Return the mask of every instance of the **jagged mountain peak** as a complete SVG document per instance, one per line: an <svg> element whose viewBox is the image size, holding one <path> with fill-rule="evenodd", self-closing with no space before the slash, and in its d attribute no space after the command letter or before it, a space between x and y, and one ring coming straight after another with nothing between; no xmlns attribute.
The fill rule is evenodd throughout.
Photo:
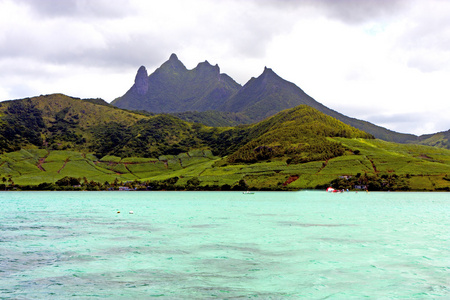
<svg viewBox="0 0 450 300"><path fill-rule="evenodd" d="M135 83L132 88L133 88L135 92L139 95L144 95L147 93L148 89L148 74L146 69L145 66L141 66L138 70L135 79Z"/></svg>
<svg viewBox="0 0 450 300"><path fill-rule="evenodd" d="M252 90L252 93L254 93L255 89L259 90L267 88L269 86L276 85L291 84L279 76L270 68L265 67L263 72L257 77L253 77L243 86L243 90Z"/></svg>
<svg viewBox="0 0 450 300"><path fill-rule="evenodd" d="M242 87L230 77L225 74L221 74L219 66L217 64L213 66L206 60L198 64L196 68L188 70L178 58L176 54L172 54L169 59L165 62L144 80L145 69L139 70L136 78L135 85L126 93L121 97L114 100L112 104L120 108L145 110L157 113L165 112L163 113L190 111L203 111L215 109L237 92Z"/></svg>
<svg viewBox="0 0 450 300"><path fill-rule="evenodd" d="M158 69L163 69L168 68L176 70L187 70L183 63L179 60L176 54L172 53L170 57L169 56L169 60L162 64L160 68Z"/></svg>
<svg viewBox="0 0 450 300"><path fill-rule="evenodd" d="M138 70L138 75L140 73L144 73L144 71L146 75L147 74L147 70L145 66L140 66Z"/></svg>
<svg viewBox="0 0 450 300"><path fill-rule="evenodd" d="M282 81L282 78L275 73L271 68L265 67L263 72L260 77L265 78L281 79Z"/></svg>
<svg viewBox="0 0 450 300"><path fill-rule="evenodd" d="M194 70L202 72L211 72L211 71L217 74L221 73L220 72L220 69L218 65L212 66L206 59L205 61L198 64Z"/></svg>
<svg viewBox="0 0 450 300"><path fill-rule="evenodd" d="M223 112L238 113L255 122L271 116L282 110L303 104L313 107L326 114L372 134L377 137L390 141L406 142L416 140L417 136L399 134L363 121L350 118L335 111L318 102L309 96L297 85L282 78L271 69L266 66L260 76L250 79L243 87L225 74L220 74L219 65L212 66L207 60L198 64L195 69L187 70L175 54L171 54L169 60L148 77L148 87L147 92L143 94L146 89L144 80L145 69L140 69L134 85L125 95L114 100L112 104L121 108L146 110L154 113L167 112L176 112L217 110Z"/></svg>
<svg viewBox="0 0 450 300"><path fill-rule="evenodd" d="M179 60L176 54L174 53L172 53L169 58L169 61L178 61Z"/></svg>

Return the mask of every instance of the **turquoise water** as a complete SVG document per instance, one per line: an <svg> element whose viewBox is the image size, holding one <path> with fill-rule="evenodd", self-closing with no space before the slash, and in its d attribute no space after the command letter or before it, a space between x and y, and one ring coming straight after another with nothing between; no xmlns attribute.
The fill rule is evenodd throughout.
<svg viewBox="0 0 450 300"><path fill-rule="evenodd" d="M244 195L239 192L0 192L0 299L112 298L117 299L141 298L178 299L214 299L257 298L262 299L333 298L337 299L384 298L450 299L450 193L351 193L333 194L306 191L302 192L257 192L253 195Z"/></svg>

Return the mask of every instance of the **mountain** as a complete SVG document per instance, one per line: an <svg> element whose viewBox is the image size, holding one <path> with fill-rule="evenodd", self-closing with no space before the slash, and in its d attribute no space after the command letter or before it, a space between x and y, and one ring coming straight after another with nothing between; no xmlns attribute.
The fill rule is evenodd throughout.
<svg viewBox="0 0 450 300"><path fill-rule="evenodd" d="M273 115L282 110L304 104L316 108L321 108L320 104L310 97L299 88L293 84L280 78L272 69L265 68L263 73L257 78L253 78L248 82L233 96L229 99L221 106L221 110L235 113L239 112L248 116L254 121L259 121Z"/></svg>
<svg viewBox="0 0 450 300"><path fill-rule="evenodd" d="M307 105L314 108L347 124L371 134L378 138L388 141L393 141L403 143L414 142L418 139L416 135L398 133L362 120L351 118L329 108L318 102L308 95L300 88L294 84L283 79L272 70L266 67L263 73L257 78L253 78L248 82L220 108L224 111L238 112L248 116L255 121L259 121L280 111L287 108L291 108L300 105Z"/></svg>
<svg viewBox="0 0 450 300"><path fill-rule="evenodd" d="M419 136L419 144L444 148L450 149L450 130L447 130L449 131L434 133L436 134L431 134L423 135Z"/></svg>
<svg viewBox="0 0 450 300"><path fill-rule="evenodd" d="M293 83L287 81L279 76L271 69L266 67L259 77L251 79L242 87L226 74L221 74L218 66L212 66L206 61L199 64L194 70L187 70L175 54L172 54L167 62L163 63L155 72L148 76L145 67L140 67L137 73L134 85L121 97L114 100L111 104L121 108L133 110L143 110L154 113L189 113L176 115L182 119L199 122L211 126L232 126L237 123L244 124L258 122L283 110L304 104L312 107L347 124L369 133L382 140L404 143L413 143L419 140L416 135L398 133L371 123L346 116L323 105L315 100ZM212 110L218 113L203 113Z"/></svg>
<svg viewBox="0 0 450 300"><path fill-rule="evenodd" d="M178 59L176 55L172 54L167 62L163 64L155 72L148 76L145 67L141 66L138 71L136 76L134 85L121 97L114 100L111 104L121 108L135 110L144 110L156 113L168 113L175 112L215 110L226 100L227 100L242 87L226 74L221 74L218 65L213 66L207 61L200 63L192 70L188 70Z"/></svg>

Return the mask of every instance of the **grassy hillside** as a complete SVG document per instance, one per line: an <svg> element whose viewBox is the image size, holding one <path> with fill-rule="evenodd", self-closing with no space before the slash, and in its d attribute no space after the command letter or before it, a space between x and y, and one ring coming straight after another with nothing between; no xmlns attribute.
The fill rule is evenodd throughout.
<svg viewBox="0 0 450 300"><path fill-rule="evenodd" d="M96 127L93 131L94 138L91 149L95 149L98 156L113 155L124 157L130 156L149 157L157 157L161 155L176 155L182 152L187 152L193 149L201 149L205 148L209 149L208 145L197 135L194 124L183 121L175 117L168 115L157 115L152 117L148 117L140 120L131 126L126 126L116 123L112 123L102 126Z"/></svg>
<svg viewBox="0 0 450 300"><path fill-rule="evenodd" d="M450 130L447 130L449 131L434 133L436 134L423 135L419 137L419 144L427 145L432 146L450 149Z"/></svg>
<svg viewBox="0 0 450 300"><path fill-rule="evenodd" d="M224 112L216 111L211 111L197 112L187 111L189 112L176 113L172 113L172 115L188 122L199 123L203 124L207 126L218 127L228 127L241 125L246 124L250 124L254 122L247 116L239 113Z"/></svg>
<svg viewBox="0 0 450 300"><path fill-rule="evenodd" d="M283 111L272 117L255 125L249 127L248 133L245 135L249 137L249 142L235 152L230 155L228 159L229 162L255 162L259 160L268 159L275 157L286 156L290 157L290 161L295 161L299 160L303 162L319 160L323 158L329 158L342 155L345 151L344 147L333 141L331 141L326 137L342 137L353 138L357 137L366 138L372 138L372 136L355 128L353 128L314 109L306 105L302 105L295 108Z"/></svg>
<svg viewBox="0 0 450 300"><path fill-rule="evenodd" d="M99 158L106 155L148 157L157 157L161 155L175 155L197 149L211 150L216 155L223 156L230 155L249 142L259 146L276 146L283 151L291 147L297 147L299 142L306 139L310 140L309 144L318 142L325 143L323 138L328 136L359 137L368 137L368 135L306 106L301 106L281 113L257 124L233 127L209 127L201 124L187 122L170 115L147 115L115 108L99 100L83 100L58 94L5 102L0 104L0 122L4 122L0 132L4 137L2 150L8 152L22 148L38 147L48 150L71 150L83 152L94 152Z"/></svg>
<svg viewBox="0 0 450 300"><path fill-rule="evenodd" d="M0 144L3 153L0 157L0 167L1 189L24 188L29 185L36 189L68 189L78 186L87 189L116 188L120 185L149 189L244 189L277 190L308 188L322 188L331 184L340 188L368 187L372 190L447 190L450 186L450 151L434 147L383 142L362 131L347 125L308 106L304 105L283 111L259 123L234 127L210 127L196 123L190 123L170 115L146 115L115 108L98 99L83 100L60 95L50 95L0 103Z"/></svg>
<svg viewBox="0 0 450 300"><path fill-rule="evenodd" d="M209 150L198 150L176 155L167 155L156 158L149 158L106 156L98 159L93 155L71 151L51 150L22 150L0 155L0 177L3 183L2 189L22 188L31 184L35 189L56 188L62 189L69 188L68 177L75 178L80 187L75 189L105 189L126 186L142 189L217 189L289 190L323 188L331 184L336 188L345 188L354 189L356 184L366 186L370 190L450 190L450 151L426 146L402 145L377 140L338 138L332 138L331 142L338 142L350 149L343 155L333 158L302 163L288 163L286 156L254 163L241 163L229 164L226 159L214 156Z"/></svg>
<svg viewBox="0 0 450 300"><path fill-rule="evenodd" d="M77 125L82 131L92 127L106 124L113 122L125 125L131 125L144 117L144 116L124 110L115 107L106 103L100 99L88 99L84 100L67 96L62 94L54 94L44 96L29 98L30 102L39 110L42 112L42 117L47 127L52 127L59 122Z"/></svg>
<svg viewBox="0 0 450 300"><path fill-rule="evenodd" d="M0 151L11 151L32 145L49 149L67 149L82 150L88 148L93 138L93 129L113 123L129 127L146 116L116 108L98 99L83 100L66 96L61 93L18 100L0 102L0 134L3 138L0 144Z"/></svg>

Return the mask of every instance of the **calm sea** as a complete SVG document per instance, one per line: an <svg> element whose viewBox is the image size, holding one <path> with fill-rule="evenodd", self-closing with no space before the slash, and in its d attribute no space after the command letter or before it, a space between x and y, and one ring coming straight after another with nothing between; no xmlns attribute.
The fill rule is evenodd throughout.
<svg viewBox="0 0 450 300"><path fill-rule="evenodd" d="M232 299L236 298L287 299L307 298L311 299L410 298L450 299L450 193L356 193L328 194L324 192L303 191L299 192L257 192L251 196L238 192L0 192L0 299L43 299L88 298L139 299L156 297L160 299Z"/></svg>

